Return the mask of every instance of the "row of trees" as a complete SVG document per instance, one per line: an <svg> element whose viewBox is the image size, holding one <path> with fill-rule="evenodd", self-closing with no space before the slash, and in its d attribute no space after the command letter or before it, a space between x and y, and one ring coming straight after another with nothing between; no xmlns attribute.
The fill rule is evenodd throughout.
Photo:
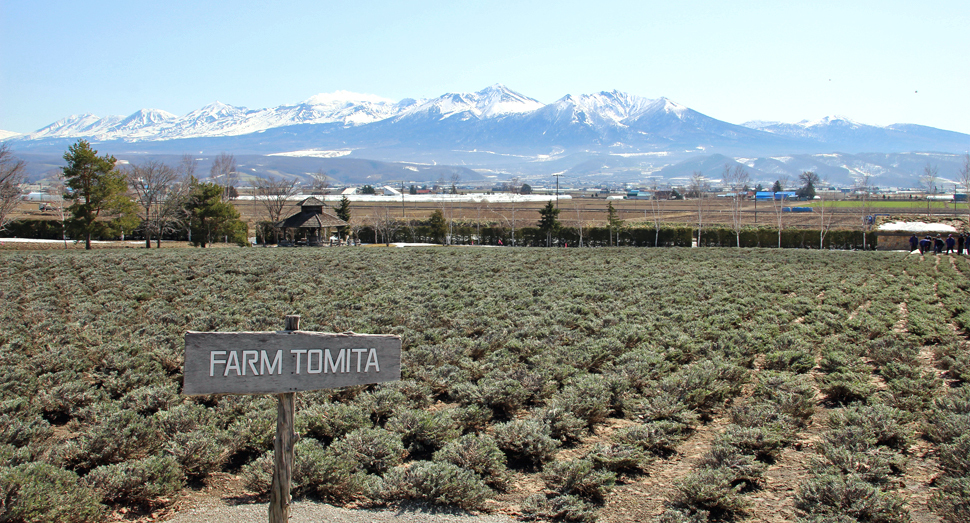
<svg viewBox="0 0 970 523"><path fill-rule="evenodd" d="M65 232L75 238L84 240L85 249L91 249L92 237L118 236L126 231L142 230L148 248L154 238L158 247L163 234L184 230L192 244L204 247L221 238L238 242L246 241L246 225L229 199L234 187L231 176L224 176L223 183L199 181L195 176L195 161L185 156L177 168L152 160L118 169L116 158L110 155L99 156L87 141L79 140L63 156L67 165L63 168L64 198L69 204L64 225ZM222 171L235 167L231 155L220 155L212 169Z"/></svg>

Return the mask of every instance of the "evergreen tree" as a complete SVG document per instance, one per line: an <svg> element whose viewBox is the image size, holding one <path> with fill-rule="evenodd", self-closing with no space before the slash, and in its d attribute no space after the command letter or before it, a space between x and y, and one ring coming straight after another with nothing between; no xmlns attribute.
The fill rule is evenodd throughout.
<svg viewBox="0 0 970 523"><path fill-rule="evenodd" d="M351 205L349 200L345 194L341 199L338 206L335 209L335 213L337 217L346 222L349 223L351 218ZM338 227L338 235L342 238L346 232L346 226Z"/></svg>
<svg viewBox="0 0 970 523"><path fill-rule="evenodd" d="M68 191L64 198L73 202L68 208L71 217L65 222L72 235L83 236L85 241L85 249L91 249L91 240L93 235L113 235L125 230L131 231L137 226L136 207L134 203L126 194L128 186L125 175L115 169L116 159L109 155L99 157L86 140L80 140L69 148L63 157L67 164L63 169L66 187Z"/></svg>
<svg viewBox="0 0 970 523"><path fill-rule="evenodd" d="M547 247L551 246L551 240L552 234L558 231L560 227L558 216L561 210L554 206L554 203L550 200L545 207L540 210L540 220L538 226L539 230L545 232L547 237Z"/></svg>
<svg viewBox="0 0 970 523"><path fill-rule="evenodd" d="M241 221L239 213L231 203L225 200L225 191L223 187L213 182L199 182L194 179L186 207L192 232L192 244L198 246L205 247L212 244L217 237L223 236L237 243L244 244L246 240L247 227L245 223Z"/></svg>
<svg viewBox="0 0 970 523"><path fill-rule="evenodd" d="M610 201L608 207L608 227L610 234L610 240L613 245L618 245L618 234L623 224L623 220L618 219L618 213ZM613 241L614 237L616 238L616 242Z"/></svg>
<svg viewBox="0 0 970 523"><path fill-rule="evenodd" d="M429 219L428 224L431 233L435 240L439 242L444 243L447 233L447 222L441 209L436 209Z"/></svg>
<svg viewBox="0 0 970 523"><path fill-rule="evenodd" d="M361 194L368 195L375 195L376 191L374 187L370 185L364 185L361 189Z"/></svg>
<svg viewBox="0 0 970 523"><path fill-rule="evenodd" d="M523 183L520 189L520 194L527 195L532 194L532 189L530 185L526 183Z"/></svg>
<svg viewBox="0 0 970 523"><path fill-rule="evenodd" d="M772 192L781 192L784 190L780 180L776 180L773 185L772 188Z"/></svg>

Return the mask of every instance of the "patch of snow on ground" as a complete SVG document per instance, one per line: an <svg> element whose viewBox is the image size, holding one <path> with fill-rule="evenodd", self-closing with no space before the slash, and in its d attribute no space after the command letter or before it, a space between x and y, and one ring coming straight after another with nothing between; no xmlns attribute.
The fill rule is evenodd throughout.
<svg viewBox="0 0 970 523"><path fill-rule="evenodd" d="M877 230L888 231L923 232L937 232L944 233L957 232L955 228L949 225L937 223L913 222L906 222L896 221L898 222L886 223L879 226Z"/></svg>
<svg viewBox="0 0 970 523"><path fill-rule="evenodd" d="M302 150L296 151L269 154L268 156L302 157L330 158L334 158L348 155L353 151L347 150Z"/></svg>

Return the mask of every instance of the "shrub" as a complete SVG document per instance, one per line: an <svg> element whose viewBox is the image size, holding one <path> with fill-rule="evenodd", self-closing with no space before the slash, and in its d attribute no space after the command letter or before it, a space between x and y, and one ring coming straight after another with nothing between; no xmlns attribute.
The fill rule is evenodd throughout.
<svg viewBox="0 0 970 523"><path fill-rule="evenodd" d="M887 446L898 451L906 450L912 442L912 432L903 425L910 416L905 412L892 407L878 404L874 405L852 406L832 413L829 418L829 424L833 432L833 444L842 439L841 430L848 428L857 427L873 438L875 445Z"/></svg>
<svg viewBox="0 0 970 523"><path fill-rule="evenodd" d="M928 439L937 443L948 442L962 434L970 432L970 387L958 387L945 396L935 398L932 403L931 411L926 417L928 421L924 426L924 431Z"/></svg>
<svg viewBox="0 0 970 523"><path fill-rule="evenodd" d="M628 444L614 444L607 445L596 444L586 456L598 469L603 469L617 473L641 473L653 459L645 451L638 447Z"/></svg>
<svg viewBox="0 0 970 523"><path fill-rule="evenodd" d="M573 413L568 410L557 405L537 409L533 414L534 418L540 421L549 427L551 438L568 443L577 442L581 440L584 436L588 434L588 430L586 421L576 417Z"/></svg>
<svg viewBox="0 0 970 523"><path fill-rule="evenodd" d="M381 425L395 412L408 404L407 397L400 391L396 389L387 387L389 388L382 388L362 394L357 397L357 403L364 411L369 413L374 424Z"/></svg>
<svg viewBox="0 0 970 523"><path fill-rule="evenodd" d="M782 411L774 404L763 401L753 401L730 408L729 415L732 423L745 428L755 428L762 429L788 442L793 436L798 422L790 415Z"/></svg>
<svg viewBox="0 0 970 523"><path fill-rule="evenodd" d="M366 497L368 477L365 473L359 470L358 463L348 454L337 454L311 438L304 438L297 443L294 450L293 480L300 492L313 493L332 502L345 502ZM268 469L258 473L272 475L272 462L270 461ZM267 482L266 489L270 488Z"/></svg>
<svg viewBox="0 0 970 523"><path fill-rule="evenodd" d="M359 470L373 474L379 474L401 463L405 452L401 438L396 434L380 429L357 429L334 442L327 450L338 456L345 456L358 464Z"/></svg>
<svg viewBox="0 0 970 523"><path fill-rule="evenodd" d="M484 434L476 435L469 434L450 442L434 454L433 460L451 463L476 473L490 486L501 489L507 485L508 475L505 456L492 437Z"/></svg>
<svg viewBox="0 0 970 523"><path fill-rule="evenodd" d="M962 434L950 444L941 445L939 453L940 463L948 475L957 476L970 476L970 434Z"/></svg>
<svg viewBox="0 0 970 523"><path fill-rule="evenodd" d="M535 494L526 499L521 506L522 513L521 518L528 521L534 520L591 523L596 520L596 510L593 505L579 497L570 495L559 495L548 497L541 494Z"/></svg>
<svg viewBox="0 0 970 523"><path fill-rule="evenodd" d="M720 442L737 448L744 453L754 456L759 461L766 463L774 463L785 443L785 435L770 431L760 427L743 427L736 425L729 425L720 438Z"/></svg>
<svg viewBox="0 0 970 523"><path fill-rule="evenodd" d="M854 475L845 476L837 475L822 475L811 478L801 485L795 497L795 507L807 517L814 518L821 516L847 516L863 522L884 523L908 523L910 519L908 512L904 509L902 500L890 493L883 492Z"/></svg>
<svg viewBox="0 0 970 523"><path fill-rule="evenodd" d="M58 460L79 471L86 471L102 465L115 463L153 452L161 442L158 434L143 417L132 411L109 411L99 423L88 428L75 440L69 441L58 450Z"/></svg>
<svg viewBox="0 0 970 523"><path fill-rule="evenodd" d="M513 379L496 379L489 377L484 377L476 384L466 382L456 385L451 391L451 397L463 405L484 405L493 410L496 416L507 418L524 406L530 395L521 382Z"/></svg>
<svg viewBox="0 0 970 523"><path fill-rule="evenodd" d="M29 421L24 420L4 414L0 414L0 444L9 444L18 447L22 447L27 445L32 442L39 442L45 440L53 434L53 429L47 421L41 418L35 418Z"/></svg>
<svg viewBox="0 0 970 523"><path fill-rule="evenodd" d="M264 494L270 492L271 484L274 467L274 452L270 451L263 454L258 458L243 466L240 474L247 489L258 494Z"/></svg>
<svg viewBox="0 0 970 523"><path fill-rule="evenodd" d="M747 375L746 369L722 361L702 360L686 366L676 373L664 379L661 383L661 389L674 395L691 409L708 412L723 403L730 395L739 391L740 387Z"/></svg>
<svg viewBox="0 0 970 523"><path fill-rule="evenodd" d="M315 405L301 411L295 422L295 428L298 433L311 437L323 443L328 444L337 439L356 429L373 427L373 423L368 413L360 406L354 403L324 403Z"/></svg>
<svg viewBox="0 0 970 523"><path fill-rule="evenodd" d="M819 454L825 459L813 462L811 468L819 475L837 473L841 475L853 474L865 481L874 485L887 484L890 476L900 474L904 467L906 460L904 456L894 453L890 449L883 447L855 448L822 442L818 447Z"/></svg>
<svg viewBox="0 0 970 523"><path fill-rule="evenodd" d="M559 408L582 420L589 426L604 421L609 413L613 410L613 400L611 391L603 376L586 374L580 377L573 378L570 383L554 396L549 403L550 408Z"/></svg>
<svg viewBox="0 0 970 523"><path fill-rule="evenodd" d="M815 365L815 359L810 350L786 350L782 351L777 351L766 354L763 368L768 370L787 371L798 373L805 373L811 370Z"/></svg>
<svg viewBox="0 0 970 523"><path fill-rule="evenodd" d="M0 467L0 497L3 501L0 520L13 522L36 523L45 523L53 521L68 523L82 523L101 520L104 508L101 504L101 495L78 478L74 472L58 468L45 463L34 462L11 467Z"/></svg>
<svg viewBox="0 0 970 523"><path fill-rule="evenodd" d="M635 446L659 456L666 457L676 452L676 446L688 436L691 431L686 425L670 421L659 421L643 424L639 424L616 431L613 436L614 441Z"/></svg>
<svg viewBox="0 0 970 523"><path fill-rule="evenodd" d="M945 477L938 480L939 488L930 501L930 507L934 509L941 518L948 523L964 523L970 520L970 477Z"/></svg>
<svg viewBox="0 0 970 523"><path fill-rule="evenodd" d="M697 415L678 397L668 391L658 390L656 392L648 395L638 401L633 401L630 410L631 415L648 422L653 421L671 421L691 426L697 423Z"/></svg>
<svg viewBox="0 0 970 523"><path fill-rule="evenodd" d="M560 444L550 437L550 431L548 426L534 419L527 419L523 420L514 420L494 426L494 438L499 448L504 451L509 461L509 465L530 468L534 468L552 459Z"/></svg>
<svg viewBox="0 0 970 523"><path fill-rule="evenodd" d="M763 399L775 405L779 411L800 420L806 420L814 414L816 408L815 395L812 383L806 376L785 372L763 372L759 378L759 382L754 391L755 397Z"/></svg>
<svg viewBox="0 0 970 523"><path fill-rule="evenodd" d="M375 486L377 497L386 501L405 500L420 500L443 505L452 505L467 509L475 509L480 508L491 492L478 476L472 472L451 463L441 462L418 461L405 466L400 466L390 469Z"/></svg>
<svg viewBox="0 0 970 523"><path fill-rule="evenodd" d="M87 484L101 492L105 501L117 503L131 503L141 505L149 505L159 498L170 496L178 492L183 487L183 478L178 462L168 456L153 456L147 458L110 465L101 466L91 471L84 479Z"/></svg>
<svg viewBox="0 0 970 523"><path fill-rule="evenodd" d="M391 417L386 424L386 430L399 434L406 449L413 457L422 456L428 456L447 442L458 436L458 431L448 411L440 411L432 413L421 410L407 409Z"/></svg>
<svg viewBox="0 0 970 523"><path fill-rule="evenodd" d="M740 488L732 486L733 473L729 470L723 469L700 468L691 472L686 477L674 483L675 490L671 498L671 504L673 508L685 509L693 513L703 511L709 513L711 518L717 521L732 520L743 516L747 507L747 502L739 493Z"/></svg>
<svg viewBox="0 0 970 523"><path fill-rule="evenodd" d="M738 447L722 441L714 444L704 455L698 463L698 467L730 472L730 484L742 491L750 490L762 486L762 476L767 469L767 465L756 460L754 456Z"/></svg>
<svg viewBox="0 0 970 523"><path fill-rule="evenodd" d="M840 404L845 404L866 400L875 393L876 387L870 381L870 374L858 372L834 372L823 377L820 389L829 402Z"/></svg>
<svg viewBox="0 0 970 523"><path fill-rule="evenodd" d="M458 428L465 432L477 432L484 431L488 426L493 417L493 413L491 409L478 405L459 406L451 410L451 414Z"/></svg>
<svg viewBox="0 0 970 523"><path fill-rule="evenodd" d="M573 495L596 502L602 503L609 492L615 484L616 474L610 471L598 470L592 461L587 459L558 461L547 464L543 470L541 476L548 489L555 491L558 495Z"/></svg>
<svg viewBox="0 0 970 523"><path fill-rule="evenodd" d="M174 457L181 467L184 474L193 478L203 478L214 472L218 471L228 458L226 443L213 428L202 428L191 432L174 435L165 445L166 452Z"/></svg>
<svg viewBox="0 0 970 523"><path fill-rule="evenodd" d="M707 523L709 520L709 513L702 510L696 511L692 511L685 509L667 508L658 519L658 523Z"/></svg>

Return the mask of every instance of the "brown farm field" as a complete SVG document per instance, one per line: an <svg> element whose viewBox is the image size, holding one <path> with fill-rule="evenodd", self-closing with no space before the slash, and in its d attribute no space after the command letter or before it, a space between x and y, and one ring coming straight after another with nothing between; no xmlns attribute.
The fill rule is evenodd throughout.
<svg viewBox="0 0 970 523"><path fill-rule="evenodd" d="M653 228L657 219L662 226L697 225L699 206L704 226L732 227L733 221L731 201L725 198L707 198L699 205L697 200L672 200L656 202L645 200L611 200L584 197L560 200L559 220L565 227L604 227L607 223L608 205L612 204L624 226ZM927 206L926 202L917 200L873 200L865 206L859 200L848 201L784 202L787 207L811 206L813 213L781 213L782 228L813 229L860 230L863 216L874 214L887 217L929 221L944 221L970 231L966 225L970 212L965 204L934 202ZM351 209L354 220L364 226L371 226L384 215L401 223L426 221L436 210L441 210L447 219L467 225L486 225L524 227L535 226L540 219L539 211L546 202L494 203L486 202L420 203L389 200L385 202L354 202ZM740 215L742 226L777 228L779 215L771 202L757 202L750 200L743 203ZM57 211L40 211L36 202L22 202L15 214L15 219L60 220ZM237 200L235 205L253 232L256 223L267 220L264 210L253 201ZM101 244L100 248L126 248L137 244ZM295 201L282 214L286 216L299 211ZM41 249L48 247L22 245L8 248ZM179 247L187 244L174 242L168 247Z"/></svg>
<svg viewBox="0 0 970 523"><path fill-rule="evenodd" d="M392 506L411 500L540 521L771 521L958 522L970 519L970 385L969 258L888 253L755 249L505 249L436 247L407 249L202 249L0 252L0 521L86 521L173 518L203 498L223 506L265 499L277 407L271 396L180 396L185 331L278 331L286 314L300 314L306 330L401 335L403 342L402 382L298 394L295 496L350 507Z"/></svg>

